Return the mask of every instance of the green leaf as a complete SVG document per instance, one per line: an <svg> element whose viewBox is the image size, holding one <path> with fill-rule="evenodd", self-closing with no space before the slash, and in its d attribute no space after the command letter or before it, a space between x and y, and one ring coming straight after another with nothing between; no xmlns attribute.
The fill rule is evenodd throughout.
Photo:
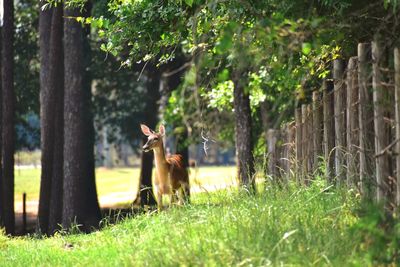
<svg viewBox="0 0 400 267"><path fill-rule="evenodd" d="M302 44L302 53L306 55L310 54L310 53L312 49L311 44L306 42Z"/></svg>
<svg viewBox="0 0 400 267"><path fill-rule="evenodd" d="M228 80L229 76L229 70L227 69L225 69L219 73L218 74L217 79L219 82L223 82L227 80Z"/></svg>
<svg viewBox="0 0 400 267"><path fill-rule="evenodd" d="M218 54L222 54L226 52L231 48L232 48L232 35L230 34L224 34L224 35L217 44L216 47L216 51Z"/></svg>
<svg viewBox="0 0 400 267"><path fill-rule="evenodd" d="M184 0L185 2L188 6L192 7L193 3L194 0Z"/></svg>

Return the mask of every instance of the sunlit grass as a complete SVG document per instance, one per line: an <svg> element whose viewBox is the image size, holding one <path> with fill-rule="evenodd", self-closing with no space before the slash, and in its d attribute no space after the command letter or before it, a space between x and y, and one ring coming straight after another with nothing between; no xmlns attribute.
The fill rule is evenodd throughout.
<svg viewBox="0 0 400 267"><path fill-rule="evenodd" d="M341 190L324 191L325 185L320 183L307 188L296 188L282 189L272 186L267 187L254 197L233 189L193 195L192 205L173 208L159 213L145 214L123 220L115 225L110 225L100 231L87 235L57 235L51 238L39 239L31 237L12 239L0 236L0 262L6 266L141 266L258 266L266 265L301 266L346 266L350 265L365 266L369 263L359 249L361 239L350 230L360 220L353 211L358 205L358 201L353 195Z"/></svg>
<svg viewBox="0 0 400 267"><path fill-rule="evenodd" d="M124 193L131 194L133 196L137 193L140 170L136 168L114 168L110 169L104 168L96 168L96 183L99 197L115 193ZM232 166L228 166L224 167L203 167L192 169L190 172L191 182L192 186L206 186L218 188L225 184L235 184L235 168ZM22 193L26 191L28 200L38 200L40 187L40 169L17 169L15 172L15 196L16 202L22 201Z"/></svg>

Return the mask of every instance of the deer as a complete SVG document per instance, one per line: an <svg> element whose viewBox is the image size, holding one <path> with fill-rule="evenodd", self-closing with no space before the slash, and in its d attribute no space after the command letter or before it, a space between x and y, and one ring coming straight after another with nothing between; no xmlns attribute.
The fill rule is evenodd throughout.
<svg viewBox="0 0 400 267"><path fill-rule="evenodd" d="M170 195L170 205L172 205L178 196L178 204L182 204L190 201L190 189L188 172L184 164L182 156L178 154L170 155L166 156L164 147L163 138L165 135L165 126L160 124L158 134L145 125L141 123L140 127L143 134L147 136L148 140L143 147L144 152L154 151L156 174L154 183L157 199L157 204L159 212L163 208L162 201L163 195Z"/></svg>

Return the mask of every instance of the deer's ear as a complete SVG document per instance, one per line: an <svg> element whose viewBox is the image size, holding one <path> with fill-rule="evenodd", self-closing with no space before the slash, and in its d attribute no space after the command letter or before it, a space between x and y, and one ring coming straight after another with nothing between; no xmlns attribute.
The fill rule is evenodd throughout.
<svg viewBox="0 0 400 267"><path fill-rule="evenodd" d="M147 136L151 135L152 133L152 132L149 127L143 124L140 125L142 133Z"/></svg>
<svg viewBox="0 0 400 267"><path fill-rule="evenodd" d="M163 137L165 134L165 129L164 125L161 124L159 127L159 135L160 133Z"/></svg>

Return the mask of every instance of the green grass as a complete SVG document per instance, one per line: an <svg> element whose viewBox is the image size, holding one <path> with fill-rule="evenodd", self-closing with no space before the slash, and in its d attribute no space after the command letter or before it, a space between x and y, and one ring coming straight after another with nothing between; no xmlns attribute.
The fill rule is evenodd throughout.
<svg viewBox="0 0 400 267"><path fill-rule="evenodd" d="M96 183L99 196L106 195L110 193L123 192L132 192L132 196L136 190L139 176L139 168L113 168L115 169L98 168L96 171ZM22 193L26 191L28 200L39 200L40 182L40 169L22 169L15 171L15 198L17 202L22 200Z"/></svg>
<svg viewBox="0 0 400 267"><path fill-rule="evenodd" d="M307 266L366 266L374 264L369 256L369 247L364 245L360 231L353 231L362 222L355 212L359 205L357 198L350 193L332 189L324 191L325 185L321 181L308 188L294 189L296 188L282 189L267 186L255 198L231 189L194 195L192 205L172 208L161 213L145 214L125 219L114 225L108 225L100 231L89 234L58 234L53 238L38 239L34 237L8 238L0 235L0 265L7 266L177 266L258 266L262 265Z"/></svg>
<svg viewBox="0 0 400 267"><path fill-rule="evenodd" d="M101 168L96 168L96 183L99 196L102 196L114 193L122 193L126 192L131 193L133 197L138 188L139 170L138 168L115 168L111 169ZM230 184L234 183L235 168L232 166L227 166L225 167L202 167L190 170L191 184L195 186L203 185L208 185L219 186L225 184ZM16 202L22 201L22 193L26 191L28 200L39 200L40 180L40 169L19 169L15 171L15 198Z"/></svg>

